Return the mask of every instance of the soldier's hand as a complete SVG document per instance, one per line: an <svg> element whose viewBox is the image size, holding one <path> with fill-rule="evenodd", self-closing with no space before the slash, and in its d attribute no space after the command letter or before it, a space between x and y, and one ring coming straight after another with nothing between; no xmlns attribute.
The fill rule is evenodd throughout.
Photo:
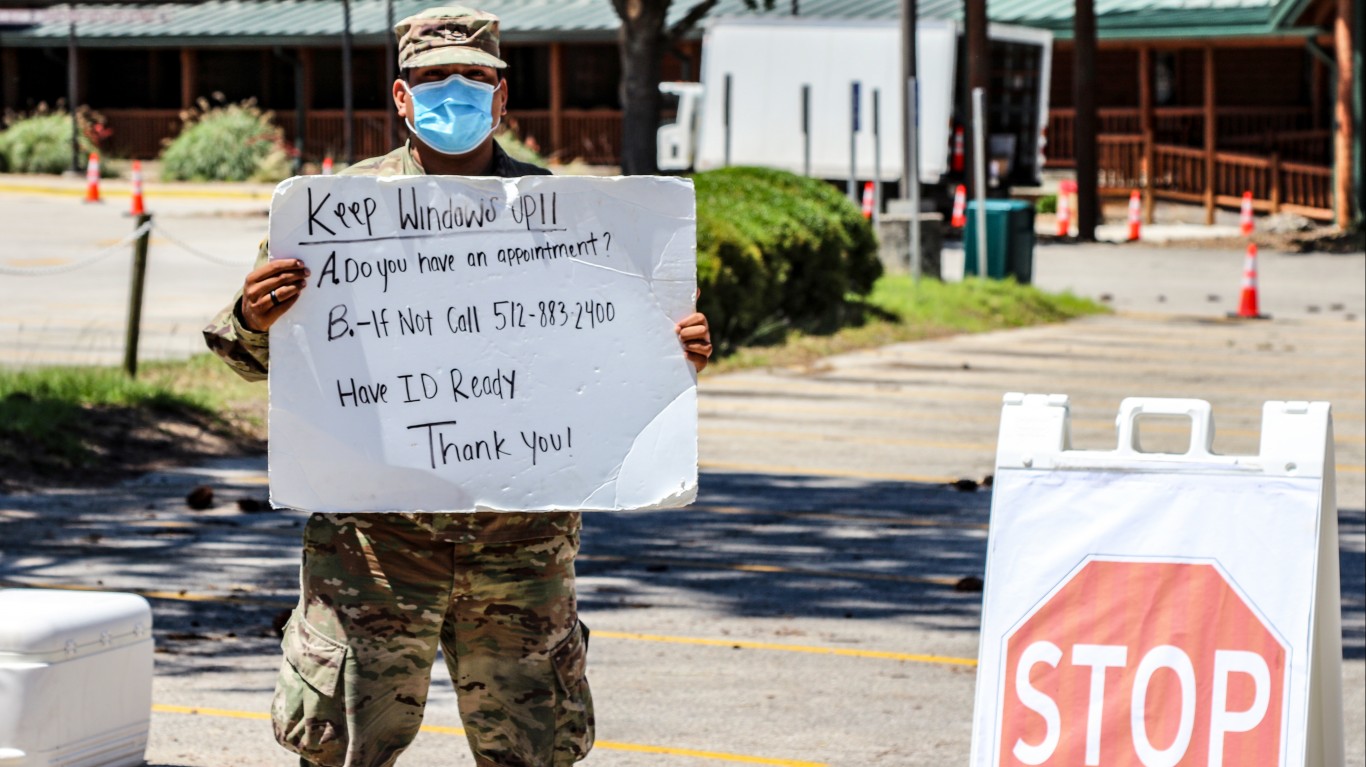
<svg viewBox="0 0 1366 767"><path fill-rule="evenodd" d="M711 342L708 321L705 315L699 312L695 312L677 324L676 329L688 359L694 366L697 372L701 372L706 366L713 350Z"/></svg>
<svg viewBox="0 0 1366 767"><path fill-rule="evenodd" d="M256 332L265 332L295 303L306 284L306 278L310 273L298 259L283 259L271 261L250 273L245 279L241 303L241 315L247 329Z"/></svg>

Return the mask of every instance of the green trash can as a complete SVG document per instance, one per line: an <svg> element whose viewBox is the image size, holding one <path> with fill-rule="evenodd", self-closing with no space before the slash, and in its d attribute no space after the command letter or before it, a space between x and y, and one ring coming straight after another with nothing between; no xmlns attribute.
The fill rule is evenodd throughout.
<svg viewBox="0 0 1366 767"><path fill-rule="evenodd" d="M1030 203L1018 200L990 200L985 200L987 236L987 254L985 271L981 267L976 230L978 219L976 200L969 202L966 226L964 230L965 275L985 274L987 278L998 279L1013 275L1019 284L1029 284L1032 279L1032 259L1035 240L1034 221L1035 209Z"/></svg>

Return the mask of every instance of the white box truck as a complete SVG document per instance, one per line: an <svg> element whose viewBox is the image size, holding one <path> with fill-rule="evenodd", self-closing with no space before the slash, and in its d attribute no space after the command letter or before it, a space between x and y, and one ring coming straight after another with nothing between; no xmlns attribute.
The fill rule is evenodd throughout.
<svg viewBox="0 0 1366 767"><path fill-rule="evenodd" d="M705 29L702 50L701 83L663 83L660 90L677 100L677 119L659 128L659 167L666 171L707 170L728 164L765 166L806 173L806 135L803 117L803 89L809 93L810 175L831 180L849 178L854 84L858 83L858 131L853 141L858 181L874 179L875 155L881 150L876 176L884 182L900 181L904 140L901 131L900 28L896 21L812 19L722 18L712 21ZM1048 31L993 24L989 26L992 81L989 97L989 153L1002 184L1030 185L1039 183L1048 107L1052 38ZM965 65L961 23L943 20L921 20L917 29L918 52L920 176L923 184L940 187L963 176L953 165L955 130L962 127L970 140L967 100L954 75ZM873 93L878 95L877 136L874 131Z"/></svg>

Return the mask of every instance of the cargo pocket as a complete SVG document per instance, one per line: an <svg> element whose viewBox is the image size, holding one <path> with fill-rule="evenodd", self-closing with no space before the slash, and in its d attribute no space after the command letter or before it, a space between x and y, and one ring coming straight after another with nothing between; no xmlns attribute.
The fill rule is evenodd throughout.
<svg viewBox="0 0 1366 767"><path fill-rule="evenodd" d="M555 767L564 767L584 758L592 748L595 728L591 694L586 676L587 627L581 621L551 653L559 689L556 710L556 728L554 749Z"/></svg>
<svg viewBox="0 0 1366 767"><path fill-rule="evenodd" d="M285 628L282 646L284 657L272 706L272 720L277 742L313 763L327 767L339 767L344 764L348 747L348 733L343 680L347 649L345 645L322 634L296 611Z"/></svg>

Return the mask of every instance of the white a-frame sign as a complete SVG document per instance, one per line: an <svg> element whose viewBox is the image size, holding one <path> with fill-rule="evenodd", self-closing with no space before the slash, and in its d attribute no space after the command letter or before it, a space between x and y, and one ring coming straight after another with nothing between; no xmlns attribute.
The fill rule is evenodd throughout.
<svg viewBox="0 0 1366 767"><path fill-rule="evenodd" d="M1258 456L1228 456L1212 454L1213 425L1209 403L1200 400L1126 399L1118 416L1119 446L1112 452L1070 450L1067 396L1009 394L1003 408L991 517L971 765L1031 765L1255 766L1314 767L1343 764L1340 599L1332 428L1328 403L1266 402ZM1192 427L1190 447L1184 454L1144 453L1138 449L1136 422L1147 415L1186 416Z"/></svg>

